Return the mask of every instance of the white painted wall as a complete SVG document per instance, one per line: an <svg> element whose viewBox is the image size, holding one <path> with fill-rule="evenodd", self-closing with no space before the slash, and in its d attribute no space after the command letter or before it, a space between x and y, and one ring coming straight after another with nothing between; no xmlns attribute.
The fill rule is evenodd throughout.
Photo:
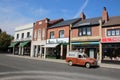
<svg viewBox="0 0 120 80"><path fill-rule="evenodd" d="M29 23L31 24L26 24L26 25L15 28L14 41L19 41L32 40L33 32L33 23ZM28 39L27 36L27 32L30 32L30 37ZM24 38L22 39L21 37L23 32L24 34ZM19 34L19 38L17 40L16 37L17 39L17 34Z"/></svg>

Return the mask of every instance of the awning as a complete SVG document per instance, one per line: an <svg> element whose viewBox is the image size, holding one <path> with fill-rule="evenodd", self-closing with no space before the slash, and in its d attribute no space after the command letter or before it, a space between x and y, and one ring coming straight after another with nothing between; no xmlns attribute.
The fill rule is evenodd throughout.
<svg viewBox="0 0 120 80"><path fill-rule="evenodd" d="M54 48L58 45L60 44L47 44L42 47L50 48Z"/></svg>
<svg viewBox="0 0 120 80"><path fill-rule="evenodd" d="M82 45L87 44L91 45L98 44L101 42L72 42L72 45L76 45L81 44Z"/></svg>
<svg viewBox="0 0 120 80"><path fill-rule="evenodd" d="M21 42L19 46L19 47L23 47L29 43L31 41L23 41L25 42Z"/></svg>
<svg viewBox="0 0 120 80"><path fill-rule="evenodd" d="M13 47L19 43L20 42L12 42L9 47Z"/></svg>

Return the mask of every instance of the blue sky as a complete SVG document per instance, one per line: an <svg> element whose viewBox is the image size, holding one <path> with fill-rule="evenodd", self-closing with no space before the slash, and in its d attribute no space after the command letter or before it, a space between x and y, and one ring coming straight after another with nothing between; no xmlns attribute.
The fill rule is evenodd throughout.
<svg viewBox="0 0 120 80"><path fill-rule="evenodd" d="M84 12L87 18L98 17L102 15L102 12L104 5L107 9L110 17L111 16L120 16L120 0L0 0L0 28L5 31L9 34L14 35L14 31L15 27L17 27L21 26L25 24L31 23L41 19L46 18L46 17L51 19L64 18L65 20L79 17L81 12Z"/></svg>

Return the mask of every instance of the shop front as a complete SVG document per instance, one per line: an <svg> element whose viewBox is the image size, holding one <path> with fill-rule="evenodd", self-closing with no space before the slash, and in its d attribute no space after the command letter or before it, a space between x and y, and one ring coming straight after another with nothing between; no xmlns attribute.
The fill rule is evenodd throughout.
<svg viewBox="0 0 120 80"><path fill-rule="evenodd" d="M101 42L95 41L86 42L88 41L84 42L72 42L72 50L78 50L81 51L79 50L85 51L83 52L89 56L89 57L98 59L99 57L99 43Z"/></svg>
<svg viewBox="0 0 120 80"><path fill-rule="evenodd" d="M13 54L18 55L19 53L19 46L20 42L16 41L17 42L12 42L9 47L11 53L11 50Z"/></svg>
<svg viewBox="0 0 120 80"><path fill-rule="evenodd" d="M26 55L30 56L30 53L31 41L22 41L21 43L20 41L19 48L19 55Z"/></svg>
<svg viewBox="0 0 120 80"><path fill-rule="evenodd" d="M46 47L46 56L49 57L55 58L58 59L65 59L66 58L66 54L69 50L69 38L59 38L55 39L47 39L47 43L45 47Z"/></svg>
<svg viewBox="0 0 120 80"><path fill-rule="evenodd" d="M120 64L120 37L110 37L106 38L102 38L102 62L113 63Z"/></svg>

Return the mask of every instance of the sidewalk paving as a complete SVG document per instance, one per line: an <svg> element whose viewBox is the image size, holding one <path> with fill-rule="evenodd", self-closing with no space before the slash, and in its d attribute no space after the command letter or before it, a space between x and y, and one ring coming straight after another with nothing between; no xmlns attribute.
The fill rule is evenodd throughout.
<svg viewBox="0 0 120 80"><path fill-rule="evenodd" d="M13 55L7 55L9 56L23 58L31 59L38 60L47 61L61 63L66 63L66 61L61 59L52 59L48 58L44 59L39 57L35 57L25 56ZM111 68L120 69L120 65L114 64L101 63L98 65L101 67L107 68Z"/></svg>

